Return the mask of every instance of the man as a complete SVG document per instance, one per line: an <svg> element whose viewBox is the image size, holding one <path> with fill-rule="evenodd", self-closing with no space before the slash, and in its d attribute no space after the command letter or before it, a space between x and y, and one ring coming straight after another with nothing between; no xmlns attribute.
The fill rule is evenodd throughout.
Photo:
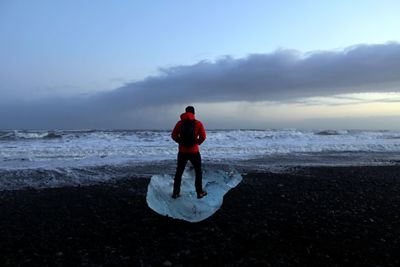
<svg viewBox="0 0 400 267"><path fill-rule="evenodd" d="M180 196L180 190L182 175L188 160L191 162L195 170L195 186L197 194L197 198L201 198L207 195L207 192L202 189L202 179L201 158L199 150L199 146L203 143L206 138L206 133L203 124L199 121L195 119L195 110L193 106L189 106L184 110L187 111L180 116L181 120L176 123L171 135L172 139L179 144L179 150L177 160L177 167L174 181L174 185L172 197L174 199Z"/></svg>

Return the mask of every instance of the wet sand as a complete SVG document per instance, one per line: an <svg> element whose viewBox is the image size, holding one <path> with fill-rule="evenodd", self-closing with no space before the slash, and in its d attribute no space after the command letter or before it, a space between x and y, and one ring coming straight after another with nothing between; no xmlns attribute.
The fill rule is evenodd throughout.
<svg viewBox="0 0 400 267"><path fill-rule="evenodd" d="M249 173L243 176L243 181L225 196L222 208L205 221L195 224L160 216L147 207L145 199L149 178L133 178L127 180L91 186L34 190L6 191L0 192L0 266L208 266L252 266L256 265L271 266L400 266L400 166L383 166L379 167L326 167L300 168L291 173Z"/></svg>

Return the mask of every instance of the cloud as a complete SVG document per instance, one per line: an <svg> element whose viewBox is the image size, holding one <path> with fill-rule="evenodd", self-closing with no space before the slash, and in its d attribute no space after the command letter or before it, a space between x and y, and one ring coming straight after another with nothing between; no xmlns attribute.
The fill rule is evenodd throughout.
<svg viewBox="0 0 400 267"><path fill-rule="evenodd" d="M0 108L1 128L28 127L33 124L39 127L78 128L114 128L125 127L134 117L137 126L148 125L149 116L153 112L162 112L168 107L193 103L212 103L238 101L266 101L289 102L310 97L321 97L364 92L400 92L400 43L389 43L377 45L363 45L353 46L338 52L322 51L303 54L293 50L281 50L267 54L255 54L237 59L227 56L214 61L201 61L193 65L160 69L160 75L149 77L141 81L129 83L120 88L90 96L64 99L56 98L33 102L11 103Z"/></svg>
<svg viewBox="0 0 400 267"><path fill-rule="evenodd" d="M176 104L190 102L267 101L284 101L299 98L363 92L400 92L400 45L395 43L380 45L362 45L350 47L340 52L316 52L305 56L298 52L290 50L280 50L270 54L256 54L240 59L226 57L214 62L203 61L190 66L179 66L161 70L163 74L138 82L129 84L113 92L109 96L114 101L118 103L124 102L123 99L129 99L128 105L133 102L136 106L159 104Z"/></svg>

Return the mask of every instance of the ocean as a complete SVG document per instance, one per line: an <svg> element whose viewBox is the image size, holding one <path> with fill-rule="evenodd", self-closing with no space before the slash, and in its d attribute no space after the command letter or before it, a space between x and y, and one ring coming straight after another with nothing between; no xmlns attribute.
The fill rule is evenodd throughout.
<svg viewBox="0 0 400 267"><path fill-rule="evenodd" d="M84 185L131 177L142 177L160 173L174 173L177 145L170 137L170 131L154 130L84 130L22 131L12 130L10 131L0 131L0 190L16 190L29 187L38 188ZM400 131L323 130L273 129L267 130L207 130L207 139L201 148L204 167L217 168L234 166L242 171L247 169L258 170L278 170L294 166L315 165L377 165L398 163L400 159Z"/></svg>

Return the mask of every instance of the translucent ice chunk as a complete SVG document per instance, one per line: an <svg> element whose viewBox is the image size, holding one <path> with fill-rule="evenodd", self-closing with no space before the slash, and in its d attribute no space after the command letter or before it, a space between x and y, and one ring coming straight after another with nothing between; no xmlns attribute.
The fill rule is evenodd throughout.
<svg viewBox="0 0 400 267"><path fill-rule="evenodd" d="M146 198L148 206L156 212L162 215L191 222L198 222L207 218L216 212L222 205L224 195L232 188L236 187L240 183L242 179L241 175L235 170L229 172L220 170L215 171L203 170L203 189L209 193L201 199L197 199L194 185L195 177L193 170L186 170L182 177L180 197L176 199L171 198L173 187L173 177L169 175L153 175L149 184Z"/></svg>

